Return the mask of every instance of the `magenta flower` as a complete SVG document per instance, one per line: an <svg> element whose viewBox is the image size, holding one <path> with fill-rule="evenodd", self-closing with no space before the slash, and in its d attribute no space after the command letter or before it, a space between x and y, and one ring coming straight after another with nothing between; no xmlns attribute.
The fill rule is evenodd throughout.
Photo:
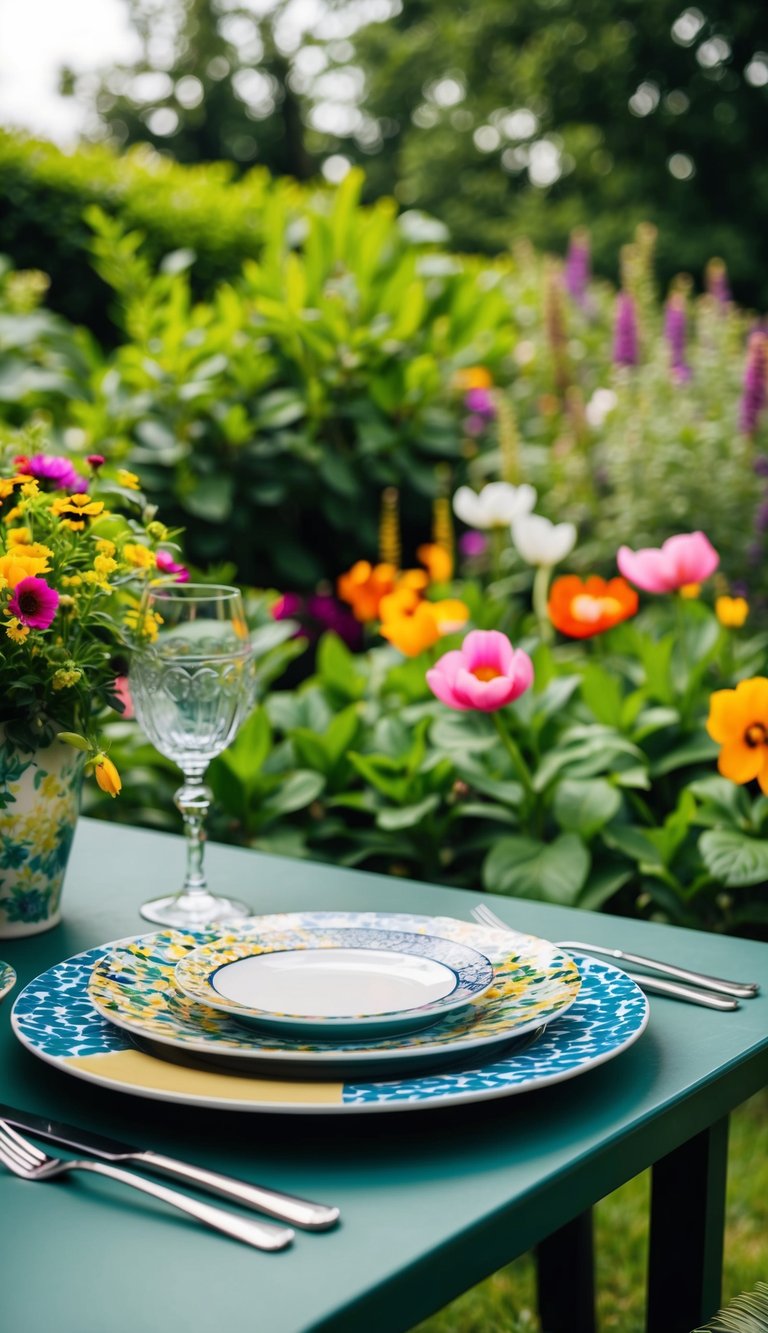
<svg viewBox="0 0 768 1333"><path fill-rule="evenodd" d="M189 581L189 571L185 566L174 561L171 555L167 552L163 550L158 550L156 554L156 563L158 571L167 577L173 577L175 582L185 583Z"/></svg>
<svg viewBox="0 0 768 1333"><path fill-rule="evenodd" d="M670 352L670 366L673 378L679 382L690 379L692 373L685 360L686 340L686 327L687 323L684 298L678 293L673 293L668 299L665 310L664 327L665 336Z"/></svg>
<svg viewBox="0 0 768 1333"><path fill-rule="evenodd" d="M531 686L534 674L532 660L522 649L514 649L507 637L498 631L473 630L466 636L460 649L445 653L426 674L427 683L437 698L450 707L462 711L473 710L493 712L512 702Z"/></svg>
<svg viewBox="0 0 768 1333"><path fill-rule="evenodd" d="M636 366L639 360L637 320L634 301L629 293L621 291L617 294L614 330L613 358L615 365Z"/></svg>
<svg viewBox="0 0 768 1333"><path fill-rule="evenodd" d="M740 410L739 426L743 432L752 435L755 431L768 394L768 339L762 331L756 329L749 338Z"/></svg>
<svg viewBox="0 0 768 1333"><path fill-rule="evenodd" d="M476 558L485 554L488 548L489 543L485 534L476 530L470 529L461 535L458 542L459 551L464 556L468 558Z"/></svg>
<svg viewBox="0 0 768 1333"><path fill-rule="evenodd" d="M564 275L565 286L570 295L577 304L584 305L588 285L590 278L590 254L589 237L586 231L582 229L576 229L571 235L565 264Z"/></svg>
<svg viewBox="0 0 768 1333"><path fill-rule="evenodd" d="M53 621L59 602L59 594L42 579L32 576L21 579L17 584L7 606L10 615L17 618L22 623L33 629L48 629Z"/></svg>
<svg viewBox="0 0 768 1333"><path fill-rule="evenodd" d="M688 534L678 534L666 540L660 548L644 548L634 551L623 545L617 553L617 563L621 574L638 588L651 593L666 593L675 591L686 585L700 583L711 575L719 564L719 556L703 532L699 531Z"/></svg>
<svg viewBox="0 0 768 1333"><path fill-rule="evenodd" d="M464 397L464 404L467 411L482 418L493 419L496 411L492 393L488 388L477 387L468 390Z"/></svg>
<svg viewBox="0 0 768 1333"><path fill-rule="evenodd" d="M18 466L25 474L30 475L40 482L51 482L53 489L61 489L70 492L82 492L87 490L87 482L77 474L71 462L62 456L46 454L38 454L31 457L21 457L16 460Z"/></svg>

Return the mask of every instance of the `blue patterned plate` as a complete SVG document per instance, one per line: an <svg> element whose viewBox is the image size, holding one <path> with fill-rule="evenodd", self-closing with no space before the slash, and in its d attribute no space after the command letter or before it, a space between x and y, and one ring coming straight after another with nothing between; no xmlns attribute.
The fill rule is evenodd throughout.
<svg viewBox="0 0 768 1333"><path fill-rule="evenodd" d="M175 965L177 986L192 1000L261 1027L272 1027L285 1034L325 1040L339 1038L356 1041L420 1029L480 998L494 983L494 971L488 958L470 946L454 940L397 930L323 927L250 932L245 940L235 932L191 951Z"/></svg>
<svg viewBox="0 0 768 1333"><path fill-rule="evenodd" d="M310 1114L347 1114L435 1108L498 1098L560 1083L611 1060L638 1039L648 1022L648 1001L635 983L613 966L596 958L579 957L582 985L574 1004L528 1047L503 1054L477 1051L457 1067L411 1077L371 1081L313 1081L245 1076L221 1070L175 1063L138 1050L126 1034L99 1014L90 1001L87 987L92 967L104 957L105 947L93 949L55 966L28 985L17 998L10 1018L17 1037L33 1054L61 1070L106 1088L179 1104L219 1109Z"/></svg>
<svg viewBox="0 0 768 1333"><path fill-rule="evenodd" d="M176 986L175 967L195 948L220 938L220 931L190 934L171 931L155 932L106 948L96 964L88 988L93 1005L107 1018L139 1038L218 1060L236 1058L277 1065L284 1071L316 1077L339 1073L400 1070L463 1056L473 1049L494 1047L532 1031L561 1013L575 1000L581 982L573 960L550 943L531 936L457 920L405 914L308 912L256 917L238 930L239 939L276 930L332 928L389 930L442 937L476 949L492 962L495 980L490 990L459 1013L450 1013L425 1030L360 1042L296 1039L274 1032L249 1032L230 1016L189 999Z"/></svg>
<svg viewBox="0 0 768 1333"><path fill-rule="evenodd" d="M0 960L0 1001L12 989L16 982L16 974L13 968L7 963Z"/></svg>

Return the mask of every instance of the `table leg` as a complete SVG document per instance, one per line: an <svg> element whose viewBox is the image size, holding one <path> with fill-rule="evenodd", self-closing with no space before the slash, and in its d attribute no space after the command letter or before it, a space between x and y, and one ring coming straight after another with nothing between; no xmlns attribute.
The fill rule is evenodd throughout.
<svg viewBox="0 0 768 1333"><path fill-rule="evenodd" d="M588 1209L536 1246L537 1300L542 1333L596 1333L592 1210Z"/></svg>
<svg viewBox="0 0 768 1333"><path fill-rule="evenodd" d="M655 1163L652 1170L651 1216L648 1272L647 1333L685 1333L710 1319L720 1306L721 1294L727 1161L728 1121L726 1116Z"/></svg>

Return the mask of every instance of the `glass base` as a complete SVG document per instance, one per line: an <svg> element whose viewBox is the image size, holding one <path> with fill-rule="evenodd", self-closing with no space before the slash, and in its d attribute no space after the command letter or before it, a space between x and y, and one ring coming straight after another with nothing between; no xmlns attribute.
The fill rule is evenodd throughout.
<svg viewBox="0 0 768 1333"><path fill-rule="evenodd" d="M239 900L211 895L206 892L198 894L179 894L151 900L143 904L140 909L141 916L151 922L183 930L195 930L207 927L214 923L231 923L252 915L252 909Z"/></svg>

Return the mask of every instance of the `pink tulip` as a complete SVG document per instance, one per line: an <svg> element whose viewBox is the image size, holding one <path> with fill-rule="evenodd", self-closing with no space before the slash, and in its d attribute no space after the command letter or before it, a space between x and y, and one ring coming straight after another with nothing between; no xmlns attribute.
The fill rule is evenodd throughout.
<svg viewBox="0 0 768 1333"><path fill-rule="evenodd" d="M719 564L719 556L703 532L699 531L689 534L678 534L666 540L660 548L645 548L635 551L623 545L617 553L617 564L622 575L640 589L653 593L665 593L675 591L686 585L700 583L712 574Z"/></svg>
<svg viewBox="0 0 768 1333"><path fill-rule="evenodd" d="M427 683L437 698L450 707L459 710L495 711L509 704L529 688L533 680L533 665L529 656L523 650L515 649L505 635L497 631L472 630L466 637L460 649L445 653L426 674Z"/></svg>

